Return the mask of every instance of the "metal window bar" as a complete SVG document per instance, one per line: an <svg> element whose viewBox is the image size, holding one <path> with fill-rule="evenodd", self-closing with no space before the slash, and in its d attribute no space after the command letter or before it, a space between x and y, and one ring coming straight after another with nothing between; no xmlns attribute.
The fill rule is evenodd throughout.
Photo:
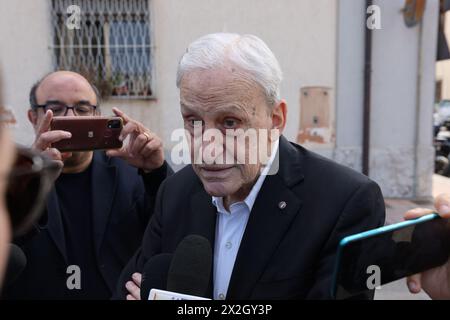
<svg viewBox="0 0 450 320"><path fill-rule="evenodd" d="M52 9L53 41L51 48L53 55L54 70L70 70L81 73L98 88L103 96L112 96L130 98L152 98L152 51L150 29L149 7L148 0L51 0ZM67 25L68 19L76 13L67 13L67 7L75 5L80 8L79 20L80 24L80 29L70 29Z"/></svg>

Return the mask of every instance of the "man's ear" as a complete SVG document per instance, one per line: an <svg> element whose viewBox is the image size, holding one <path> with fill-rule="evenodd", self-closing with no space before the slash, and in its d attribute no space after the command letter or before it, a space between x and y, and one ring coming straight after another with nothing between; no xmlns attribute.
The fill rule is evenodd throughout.
<svg viewBox="0 0 450 320"><path fill-rule="evenodd" d="M276 103L277 104L273 107L272 114L272 129L278 129L281 135L285 127L287 118L287 106L286 101L283 99Z"/></svg>
<svg viewBox="0 0 450 320"><path fill-rule="evenodd" d="M27 115L28 115L28 119L33 126L34 127L38 126L37 125L37 122L38 118L37 111L32 109L29 109Z"/></svg>

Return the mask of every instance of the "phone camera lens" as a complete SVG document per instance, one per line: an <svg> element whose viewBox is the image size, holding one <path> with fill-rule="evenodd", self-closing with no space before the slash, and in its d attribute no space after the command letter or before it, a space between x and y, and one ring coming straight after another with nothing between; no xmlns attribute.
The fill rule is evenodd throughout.
<svg viewBox="0 0 450 320"><path fill-rule="evenodd" d="M119 129L121 124L120 120L110 120L108 123L108 128L111 129Z"/></svg>

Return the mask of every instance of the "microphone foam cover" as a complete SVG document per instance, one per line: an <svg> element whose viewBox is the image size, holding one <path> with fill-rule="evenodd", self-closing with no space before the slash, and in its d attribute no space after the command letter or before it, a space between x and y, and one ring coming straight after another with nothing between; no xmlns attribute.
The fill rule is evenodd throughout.
<svg viewBox="0 0 450 320"><path fill-rule="evenodd" d="M168 253L164 253L153 256L149 259L145 265L142 273L141 294L141 299L148 300L149 294L151 289L157 289L166 290L167 284L167 279L170 265L173 255Z"/></svg>
<svg viewBox="0 0 450 320"><path fill-rule="evenodd" d="M189 235L182 240L174 253L167 280L167 290L180 293L197 296L207 296L207 292L209 284L212 265L212 251L210 242L204 237L197 235Z"/></svg>

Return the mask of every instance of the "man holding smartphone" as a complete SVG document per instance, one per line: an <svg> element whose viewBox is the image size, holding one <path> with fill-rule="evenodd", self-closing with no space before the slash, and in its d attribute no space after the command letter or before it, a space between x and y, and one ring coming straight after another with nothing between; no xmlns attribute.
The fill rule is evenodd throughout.
<svg viewBox="0 0 450 320"><path fill-rule="evenodd" d="M46 212L32 232L16 240L27 256L28 264L21 276L6 293L6 298L17 299L109 299L122 269L139 246L148 221L153 211L154 200L160 183L173 172L165 161L161 139L140 123L130 118L120 110L114 109L115 115L122 118L124 123L119 139L123 141L129 136L129 142L120 149L104 151L60 152L51 145L71 137L71 132L50 129L53 116L100 116L100 96L96 88L79 74L67 71L58 71L45 76L32 87L30 94L30 108L28 117L36 132L36 138L32 148L51 158L60 165L61 173L55 182L55 186L47 200Z"/></svg>
<svg viewBox="0 0 450 320"><path fill-rule="evenodd" d="M411 293L418 294L422 289L433 299L443 299L450 300L450 259L444 265L431 269L419 274L408 277L407 282L408 287ZM444 219L450 219L450 195L446 194L442 194L435 198L434 206L436 210L434 211L430 209L422 208L415 208L405 213L405 219L408 220L413 219L436 212Z"/></svg>

